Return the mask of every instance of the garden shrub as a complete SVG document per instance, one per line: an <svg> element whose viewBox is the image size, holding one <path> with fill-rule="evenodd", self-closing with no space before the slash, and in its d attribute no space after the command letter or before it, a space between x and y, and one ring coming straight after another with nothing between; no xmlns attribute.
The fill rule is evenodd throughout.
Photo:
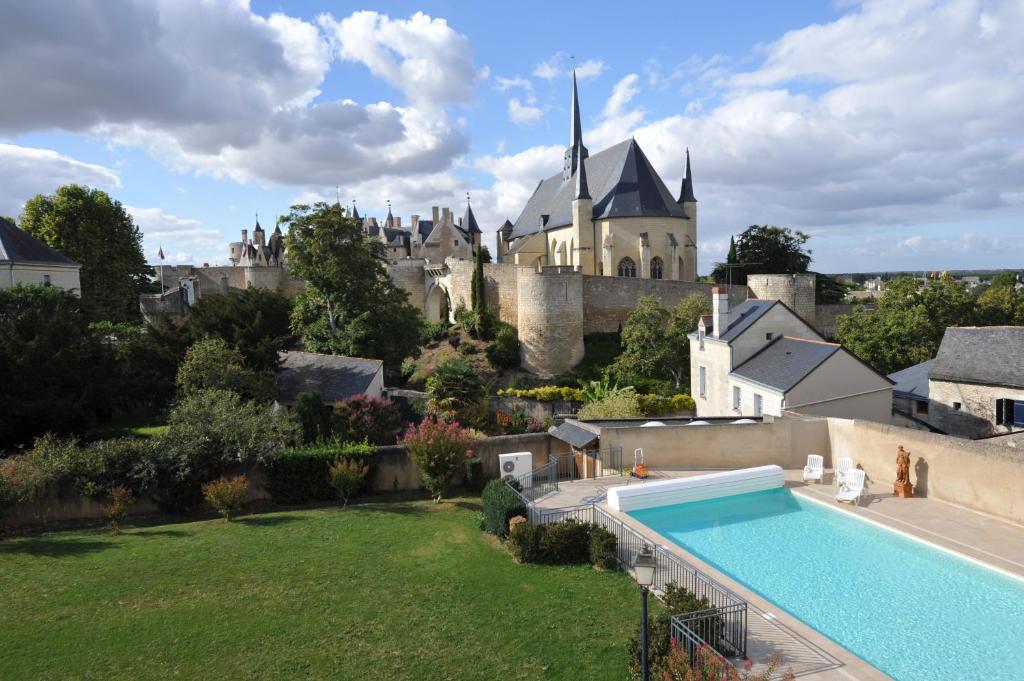
<svg viewBox="0 0 1024 681"><path fill-rule="evenodd" d="M96 498L106 497L113 488L123 487L137 498L151 490L157 478L158 453L159 441L126 437L96 441L78 450L71 467L71 473L76 489L84 495Z"/></svg>
<svg viewBox="0 0 1024 681"><path fill-rule="evenodd" d="M459 347L459 351L463 356L467 356L474 355L479 353L479 348L475 345L471 343L462 343Z"/></svg>
<svg viewBox="0 0 1024 681"><path fill-rule="evenodd" d="M543 562L550 564L576 564L589 562L589 542L590 524L581 523L573 519L563 521L546 525L541 537L539 547Z"/></svg>
<svg viewBox="0 0 1024 681"><path fill-rule="evenodd" d="M508 396L545 402L556 401L578 402L583 400L583 391L579 388L551 385L522 389L510 388L498 391L498 396Z"/></svg>
<svg viewBox="0 0 1024 681"><path fill-rule="evenodd" d="M402 440L409 457L420 470L425 487L430 491L435 501L439 501L452 483L464 461L472 456L472 446L476 440L475 435L455 422L447 420L428 417L418 425L411 425Z"/></svg>
<svg viewBox="0 0 1024 681"><path fill-rule="evenodd" d="M516 560L523 563L544 563L541 548L541 540L545 533L546 526L540 525L533 525L527 522L521 522L510 527L507 541L509 549Z"/></svg>
<svg viewBox="0 0 1024 681"><path fill-rule="evenodd" d="M363 396L356 396L341 402L335 409L333 419L334 434L337 439L346 442L367 442L372 445L394 445L403 424L401 410L397 404L388 399Z"/></svg>
<svg viewBox="0 0 1024 681"><path fill-rule="evenodd" d="M440 363L433 374L427 380L427 390L430 409L445 418L454 419L466 425L481 425L486 418L487 388L480 376L479 371L463 359L449 359Z"/></svg>
<svg viewBox="0 0 1024 681"><path fill-rule="evenodd" d="M651 669L663 664L670 651L671 616L709 609L712 604L705 598L699 598L686 589L670 582L665 585L662 600L666 607L662 611L649 616L648 655ZM642 650L638 631L627 643L627 651L630 661L630 671L637 679ZM717 623L713 622L707 628L708 637L707 642L714 647L719 647L720 639L716 632L720 631L721 621Z"/></svg>
<svg viewBox="0 0 1024 681"><path fill-rule="evenodd" d="M665 396L653 394L642 394L637 396L644 416L656 416L670 414L676 414L685 411L692 411L695 406L693 398L686 394L674 394L670 396Z"/></svg>
<svg viewBox="0 0 1024 681"><path fill-rule="evenodd" d="M485 354L490 365L497 369L511 369L520 365L520 345L516 331L509 324L501 323L498 327L493 341L485 347Z"/></svg>
<svg viewBox="0 0 1024 681"><path fill-rule="evenodd" d="M313 501L328 501L338 499L337 493L331 482L329 468L338 459L354 460L370 467L377 448L366 443L353 443L323 442L301 447L285 449L275 456L264 461L266 476L266 490L275 502L283 504L298 504Z"/></svg>
<svg viewBox="0 0 1024 681"><path fill-rule="evenodd" d="M528 515L528 509L519 496L501 479L493 479L486 484L481 496L484 518L484 530L499 537L507 536L509 519L517 515Z"/></svg>
<svg viewBox="0 0 1024 681"><path fill-rule="evenodd" d="M615 535L603 527L594 524L590 529L589 542L589 554L591 565L607 570L613 570L618 568L617 549L617 539Z"/></svg>
<svg viewBox="0 0 1024 681"><path fill-rule="evenodd" d="M243 507L247 499L249 487L249 482L245 475L238 475L230 478L222 477L202 485L202 490L205 501L228 521Z"/></svg>
<svg viewBox="0 0 1024 681"><path fill-rule="evenodd" d="M763 667L756 673L752 671L753 663L750 659L744 664L742 672L718 655L709 646L700 646L691 660L684 646L677 641L671 640L667 655L655 665L651 665L651 677L668 681L694 681L700 679L710 679L726 681L773 681L782 664L782 657L776 654L768 657ZM795 681L795 676L790 668L782 674L781 681ZM638 664L632 675L634 679L642 679Z"/></svg>
<svg viewBox="0 0 1024 681"><path fill-rule="evenodd" d="M339 458L329 466L328 475L330 483L341 501L343 507L347 506L348 500L360 491L369 472L369 465L360 460Z"/></svg>
<svg viewBox="0 0 1024 681"><path fill-rule="evenodd" d="M421 343L425 345L431 342L437 342L444 339L448 336L448 324L447 320L441 320L434 322L424 322L422 327L421 336Z"/></svg>
<svg viewBox="0 0 1024 681"><path fill-rule="evenodd" d="M589 402L583 406L578 415L579 419L604 419L633 418L643 416L638 395L630 389L619 389L611 392L596 401Z"/></svg>
<svg viewBox="0 0 1024 681"><path fill-rule="evenodd" d="M108 492L109 501L104 507L103 511L111 529L114 533L118 533L122 522L127 515L129 507L135 502L136 498L129 489L123 486L114 486Z"/></svg>
<svg viewBox="0 0 1024 681"><path fill-rule="evenodd" d="M268 403L273 397L274 382L272 373L252 369L246 366L244 357L240 351L218 338L209 338L197 342L189 348L178 370L176 382L182 394L186 395L209 389L229 390L238 394L244 398Z"/></svg>
<svg viewBox="0 0 1024 681"><path fill-rule="evenodd" d="M276 412L269 406L244 401L238 394L223 390L204 390L185 397L171 412L168 430L157 451L157 482L153 497L162 510L176 512L193 509L202 503L202 484L221 476L230 466L252 464L273 458L282 448L294 443L299 437L294 421Z"/></svg>
<svg viewBox="0 0 1024 681"><path fill-rule="evenodd" d="M402 363L400 369L400 373L403 383L408 381L418 369L418 365L415 359L411 358L406 358Z"/></svg>

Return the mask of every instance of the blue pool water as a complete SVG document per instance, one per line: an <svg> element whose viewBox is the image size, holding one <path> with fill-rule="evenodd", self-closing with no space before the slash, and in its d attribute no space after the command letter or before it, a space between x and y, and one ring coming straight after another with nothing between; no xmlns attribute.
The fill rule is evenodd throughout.
<svg viewBox="0 0 1024 681"><path fill-rule="evenodd" d="M947 679L1024 680L1024 582L792 494L788 489L775 490L634 511L628 514L735 579L899 681Z"/></svg>

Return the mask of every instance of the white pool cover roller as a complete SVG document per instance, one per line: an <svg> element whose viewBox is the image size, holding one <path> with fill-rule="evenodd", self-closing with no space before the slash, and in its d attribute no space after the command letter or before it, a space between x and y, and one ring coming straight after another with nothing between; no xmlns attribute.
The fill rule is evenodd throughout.
<svg viewBox="0 0 1024 681"><path fill-rule="evenodd" d="M784 486L784 471L776 464L757 467L642 483L610 488L607 493L608 505L619 512L669 505L778 488Z"/></svg>

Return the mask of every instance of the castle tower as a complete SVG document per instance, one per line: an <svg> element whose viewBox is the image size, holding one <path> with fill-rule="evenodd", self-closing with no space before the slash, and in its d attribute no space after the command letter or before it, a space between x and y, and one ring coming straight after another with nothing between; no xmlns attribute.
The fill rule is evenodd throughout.
<svg viewBox="0 0 1024 681"><path fill-rule="evenodd" d="M581 266L584 274L596 274L594 248L593 202L588 187L585 162L581 161L577 170L574 197L572 203L572 213L573 241L576 245L576 252L569 254L571 265ZM581 137L578 145L582 146Z"/></svg>
<svg viewBox="0 0 1024 681"><path fill-rule="evenodd" d="M509 249L509 243L514 226L510 220L506 219L505 223L501 227L496 234L497 240L497 248L495 258L496 262L503 262L503 256L507 254Z"/></svg>
<svg viewBox="0 0 1024 681"><path fill-rule="evenodd" d="M467 196L467 205L466 212L462 221L462 229L468 233L472 243L474 252L477 252L480 247L482 232L472 211L468 193Z"/></svg>
<svg viewBox="0 0 1024 681"><path fill-rule="evenodd" d="M812 273L801 273L799 274L750 274L747 278L747 286L756 298L764 300L779 300L792 310L813 328L816 322L816 308L815 301L816 275Z"/></svg>
<svg viewBox="0 0 1024 681"><path fill-rule="evenodd" d="M677 276L687 281L695 281L697 271L697 202L694 193L689 151L687 147L686 152L685 174L682 180L680 193L677 203L682 207L687 216L687 227L684 236L684 243L678 245L678 250L682 252L677 258L676 263L682 262L682 270ZM674 264L673 271L679 266Z"/></svg>
<svg viewBox="0 0 1024 681"><path fill-rule="evenodd" d="M542 376L552 376L566 371L584 358L583 328L583 277L578 273L537 272L523 267L518 273L517 300L517 327L523 368Z"/></svg>
<svg viewBox="0 0 1024 681"><path fill-rule="evenodd" d="M565 153L563 172L563 182L571 179L578 168L589 155L587 148L582 143L582 128L580 114L575 70L573 70L573 80L570 129L571 133L570 144Z"/></svg>

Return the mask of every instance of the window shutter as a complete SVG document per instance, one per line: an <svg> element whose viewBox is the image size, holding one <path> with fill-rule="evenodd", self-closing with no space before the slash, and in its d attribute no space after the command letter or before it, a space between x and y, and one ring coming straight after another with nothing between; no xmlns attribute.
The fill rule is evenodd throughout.
<svg viewBox="0 0 1024 681"><path fill-rule="evenodd" d="M996 399L995 417L995 421L996 425L1003 425L1005 421L1005 406L1006 400L1002 399Z"/></svg>
<svg viewBox="0 0 1024 681"><path fill-rule="evenodd" d="M1024 401L1020 401L1006 400L1012 408L1012 424L1016 426L1024 426Z"/></svg>

